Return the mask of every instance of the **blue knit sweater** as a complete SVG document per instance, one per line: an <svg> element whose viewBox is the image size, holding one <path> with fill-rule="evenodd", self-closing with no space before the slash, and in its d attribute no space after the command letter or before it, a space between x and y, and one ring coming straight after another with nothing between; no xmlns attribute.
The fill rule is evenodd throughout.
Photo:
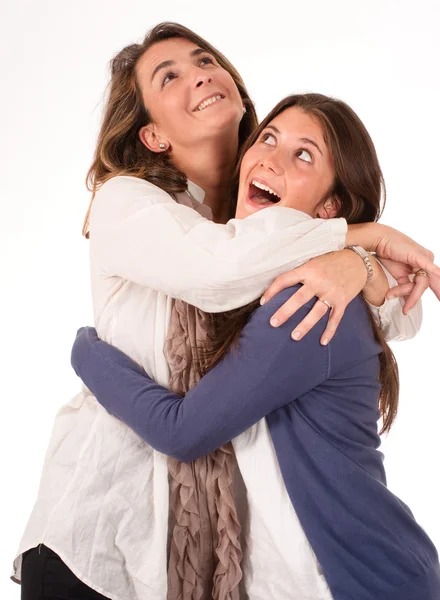
<svg viewBox="0 0 440 600"><path fill-rule="evenodd" d="M79 331L72 353L72 365L85 384L108 411L125 422L154 448L181 461L191 461L221 446L266 417L287 491L309 541L318 559L335 600L440 600L440 566L435 548L406 505L388 490L377 432L380 346L375 340L364 302L359 297L349 305L333 340L327 347L318 343L325 326L325 318L300 342L293 342L289 334L309 311L314 302L305 305L282 327L271 328L268 318L294 293L291 287L255 311L242 333L238 349L232 351L193 388L183 399L154 382L136 363L115 348L99 340L94 329L86 328Z"/></svg>

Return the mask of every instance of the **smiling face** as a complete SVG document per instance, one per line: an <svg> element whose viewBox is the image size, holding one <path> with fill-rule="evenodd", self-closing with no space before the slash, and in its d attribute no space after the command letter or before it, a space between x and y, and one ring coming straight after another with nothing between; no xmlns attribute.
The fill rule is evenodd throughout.
<svg viewBox="0 0 440 600"><path fill-rule="evenodd" d="M296 209L314 217L318 216L331 217L336 215L336 203L328 196L335 178L335 173L330 153L324 139L323 129L318 119L297 107L290 107L275 117L261 133L255 142L245 154L241 163L236 218L242 219L262 209L273 206L283 206ZM324 199L326 208L323 215Z"/></svg>
<svg viewBox="0 0 440 600"><path fill-rule="evenodd" d="M149 148L157 151L157 147L150 147L158 140L164 140L173 148L189 149L205 140L230 132L236 136L243 113L243 103L236 85L230 74L220 66L213 55L203 50L192 42L183 38L171 38L159 42L150 47L139 60L136 69L138 83L141 90L144 102L152 118L152 123L141 130L141 139Z"/></svg>

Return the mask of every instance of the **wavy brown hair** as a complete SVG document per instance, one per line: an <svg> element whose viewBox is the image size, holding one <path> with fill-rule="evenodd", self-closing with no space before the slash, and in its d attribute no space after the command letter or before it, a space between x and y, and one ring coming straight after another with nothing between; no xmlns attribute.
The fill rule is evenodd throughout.
<svg viewBox="0 0 440 600"><path fill-rule="evenodd" d="M326 196L337 196L339 203L338 217L344 217L348 223L375 222L381 214L386 195L384 180L374 145L368 132L356 113L344 102L319 94L302 94L288 96L277 104L248 139L242 150L235 178L235 186L237 190L239 170L243 155L257 140L268 124L277 116L289 108L297 107L318 119L323 129L324 139L332 157L335 173L334 183ZM256 301L246 306L226 313L212 315L212 327L204 368L204 372L210 369L222 359L230 349L236 347L239 339L239 334L260 302ZM370 318L376 339L382 346L380 357L380 375L381 391L378 403L383 422L381 433L389 431L397 413L399 389L398 367L394 356L385 340L382 332L369 312Z"/></svg>
<svg viewBox="0 0 440 600"><path fill-rule="evenodd" d="M167 152L155 153L151 151L140 141L138 133L141 128L151 122L151 116L143 101L136 73L136 65L145 52L155 44L161 41L173 38L182 38L190 41L214 56L219 65L231 75L238 89L246 110L239 127L239 151L258 123L255 109L240 74L222 53L197 34L180 24L169 22L164 22L157 25L147 33L142 43L129 45L122 49L110 62L111 77L103 117L93 161L87 176L87 186L93 195L84 221L83 234L88 238L88 227L90 211L95 193L104 182L117 175L130 175L149 181L170 194L178 193L187 190L187 177L173 163Z"/></svg>

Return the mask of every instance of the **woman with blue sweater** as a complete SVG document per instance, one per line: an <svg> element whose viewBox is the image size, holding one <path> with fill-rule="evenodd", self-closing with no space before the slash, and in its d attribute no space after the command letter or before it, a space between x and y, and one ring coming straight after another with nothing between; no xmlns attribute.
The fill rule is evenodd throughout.
<svg viewBox="0 0 440 600"><path fill-rule="evenodd" d="M182 368L171 392L155 382L133 360L98 338L94 329L80 329L72 353L72 365L85 384L108 411L126 423L148 444L179 461L190 463L225 445L260 421L266 419L276 455L272 470L279 471L299 523L298 536L290 542L296 557L297 589L283 589L283 573L273 571L272 600L284 598L351 600L440 600L440 568L435 547L413 517L408 507L387 489L377 424L380 415L383 420L382 431L389 431L397 411L398 375L393 356L361 296L351 302L330 345L319 342L326 325L326 316L299 344L288 335L319 300L311 299L280 327L270 326L269 319L295 290L286 289L261 307L254 304L225 314L209 315L205 335L193 337L188 321L170 329L181 336L178 355ZM276 204L298 211L298 218L344 216L348 222L374 221L379 213L382 178L374 147L360 120L344 103L315 94L287 97L275 107L250 139L242 160L236 214L239 219ZM271 483L263 477L259 489L248 490L248 502L252 510L252 494L262 494L268 511L278 511L277 496ZM268 459L249 438L248 460L267 463ZM166 352L173 343L168 333ZM188 391L188 382L200 381ZM244 551L252 555L252 546Z"/></svg>

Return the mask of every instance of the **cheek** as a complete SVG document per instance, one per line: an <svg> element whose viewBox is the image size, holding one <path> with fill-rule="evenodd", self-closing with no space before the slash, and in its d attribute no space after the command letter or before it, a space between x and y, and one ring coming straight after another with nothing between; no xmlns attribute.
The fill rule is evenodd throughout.
<svg viewBox="0 0 440 600"><path fill-rule="evenodd" d="M241 163L240 170L240 178L239 176L240 185L245 182L251 171L259 161L257 155L252 146L246 153L243 158Z"/></svg>
<svg viewBox="0 0 440 600"><path fill-rule="evenodd" d="M252 167L251 166L248 154L247 152L241 163L239 179L239 183L237 199L237 209L244 203L244 199L246 191L246 182Z"/></svg>
<svg viewBox="0 0 440 600"><path fill-rule="evenodd" d="M160 98L158 98L158 103L163 110L167 112L167 116L171 119L176 117L175 111L183 108L185 100L184 94L184 90L176 83L172 89L167 90L167 93Z"/></svg>
<svg viewBox="0 0 440 600"><path fill-rule="evenodd" d="M329 168L327 175L325 188L322 193L326 193L330 188L334 186L335 181L336 177L336 174L332 168Z"/></svg>
<svg viewBox="0 0 440 600"><path fill-rule="evenodd" d="M297 198L309 195L313 191L314 187L314 182L307 173L304 173L302 169L297 169L294 174L290 174L288 182L289 194Z"/></svg>
<svg viewBox="0 0 440 600"><path fill-rule="evenodd" d="M264 157L264 153L261 149L257 143L250 147L244 156L242 162L242 169L246 168L246 169L250 170L259 164L260 160Z"/></svg>
<svg viewBox="0 0 440 600"><path fill-rule="evenodd" d="M297 168L293 174L292 172L286 182L286 196L284 205L304 212L310 215L316 204L315 199L320 197L318 188L320 185L319 181L301 168Z"/></svg>
<svg viewBox="0 0 440 600"><path fill-rule="evenodd" d="M239 91L234 81L229 73L222 69L219 73L219 81L224 85L226 89L228 89L231 95L231 98L241 105L242 101Z"/></svg>
<svg viewBox="0 0 440 600"><path fill-rule="evenodd" d="M178 132L181 130L183 131L182 127L184 120L188 114L185 108L183 94L177 89L173 90L167 90L166 94L160 95L155 97L150 111L154 122L163 130L165 134L170 134Z"/></svg>

